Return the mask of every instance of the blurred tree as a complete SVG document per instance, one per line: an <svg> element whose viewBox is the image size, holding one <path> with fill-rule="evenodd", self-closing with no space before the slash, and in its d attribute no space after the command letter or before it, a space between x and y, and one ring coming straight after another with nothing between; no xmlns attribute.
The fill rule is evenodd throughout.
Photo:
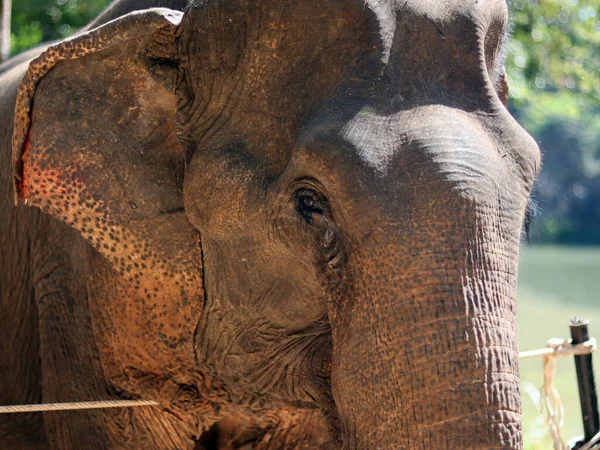
<svg viewBox="0 0 600 450"><path fill-rule="evenodd" d="M533 194L541 212L533 225L533 236L542 241L575 244L600 244L600 17L600 0L513 0L511 5L512 19L512 37L507 50L506 66L511 90L509 108L529 132L536 138L543 152L543 166Z"/></svg>
<svg viewBox="0 0 600 450"><path fill-rule="evenodd" d="M111 0L19 0L13 3L12 26L11 54L15 54L46 41L63 39L92 20L109 4Z"/></svg>
<svg viewBox="0 0 600 450"><path fill-rule="evenodd" d="M507 68L511 76L513 104L517 109L530 100L529 95L541 92L564 92L597 102L600 91L600 25L599 16L600 2L596 0L514 0L511 4L513 28L512 36L507 55Z"/></svg>

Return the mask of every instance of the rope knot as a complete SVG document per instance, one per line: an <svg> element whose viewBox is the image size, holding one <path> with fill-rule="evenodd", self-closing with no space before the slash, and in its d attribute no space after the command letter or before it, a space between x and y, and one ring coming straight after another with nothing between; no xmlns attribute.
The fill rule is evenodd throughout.
<svg viewBox="0 0 600 450"><path fill-rule="evenodd" d="M555 350L548 356L552 356L559 357L557 356L567 357L573 355L581 355L590 354L596 351L597 347L597 343L595 338L591 338L583 343L573 345L571 339L551 338L547 341L546 347Z"/></svg>
<svg viewBox="0 0 600 450"><path fill-rule="evenodd" d="M560 356L566 356L568 349L572 344L570 339L556 338L549 338L545 347L554 349L553 355Z"/></svg>

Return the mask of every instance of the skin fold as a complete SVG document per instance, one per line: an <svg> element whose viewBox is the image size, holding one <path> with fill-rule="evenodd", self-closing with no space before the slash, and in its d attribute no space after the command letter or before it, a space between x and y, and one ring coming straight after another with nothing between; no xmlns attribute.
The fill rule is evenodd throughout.
<svg viewBox="0 0 600 450"><path fill-rule="evenodd" d="M0 168L0 317L0 404L14 404L128 398L157 399L161 407L0 416L0 440L11 448L102 449L275 449L522 448L516 328L516 279L521 226L530 190L541 160L537 146L503 106L508 92L501 62L508 18L505 0L400 1L308 0L304 2L213 0L186 5L175 1L118 1L74 38L43 48L0 66L0 151L5 162Z"/></svg>

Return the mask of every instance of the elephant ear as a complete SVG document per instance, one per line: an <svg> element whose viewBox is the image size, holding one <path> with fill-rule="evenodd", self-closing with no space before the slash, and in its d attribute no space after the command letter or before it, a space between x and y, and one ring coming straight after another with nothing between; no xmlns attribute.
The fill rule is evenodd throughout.
<svg viewBox="0 0 600 450"><path fill-rule="evenodd" d="M185 278L185 273L197 272L198 233L188 221L183 209L182 186L186 159L175 130L176 97L174 93L178 75L176 55L177 28L182 13L165 9L149 9L124 16L101 27L50 47L31 64L20 86L17 101L13 139L13 172L16 201L36 206L74 228L108 259L117 270L137 287L147 278L158 280L170 275Z"/></svg>

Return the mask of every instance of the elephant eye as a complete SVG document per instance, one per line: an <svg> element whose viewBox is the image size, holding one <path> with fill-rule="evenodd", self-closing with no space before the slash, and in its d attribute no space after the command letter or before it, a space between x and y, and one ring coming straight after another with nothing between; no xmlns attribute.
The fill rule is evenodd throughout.
<svg viewBox="0 0 600 450"><path fill-rule="evenodd" d="M311 224L315 215L322 215L324 210L324 200L314 191L307 189L301 189L295 193L294 197L296 210L301 218L308 224Z"/></svg>

